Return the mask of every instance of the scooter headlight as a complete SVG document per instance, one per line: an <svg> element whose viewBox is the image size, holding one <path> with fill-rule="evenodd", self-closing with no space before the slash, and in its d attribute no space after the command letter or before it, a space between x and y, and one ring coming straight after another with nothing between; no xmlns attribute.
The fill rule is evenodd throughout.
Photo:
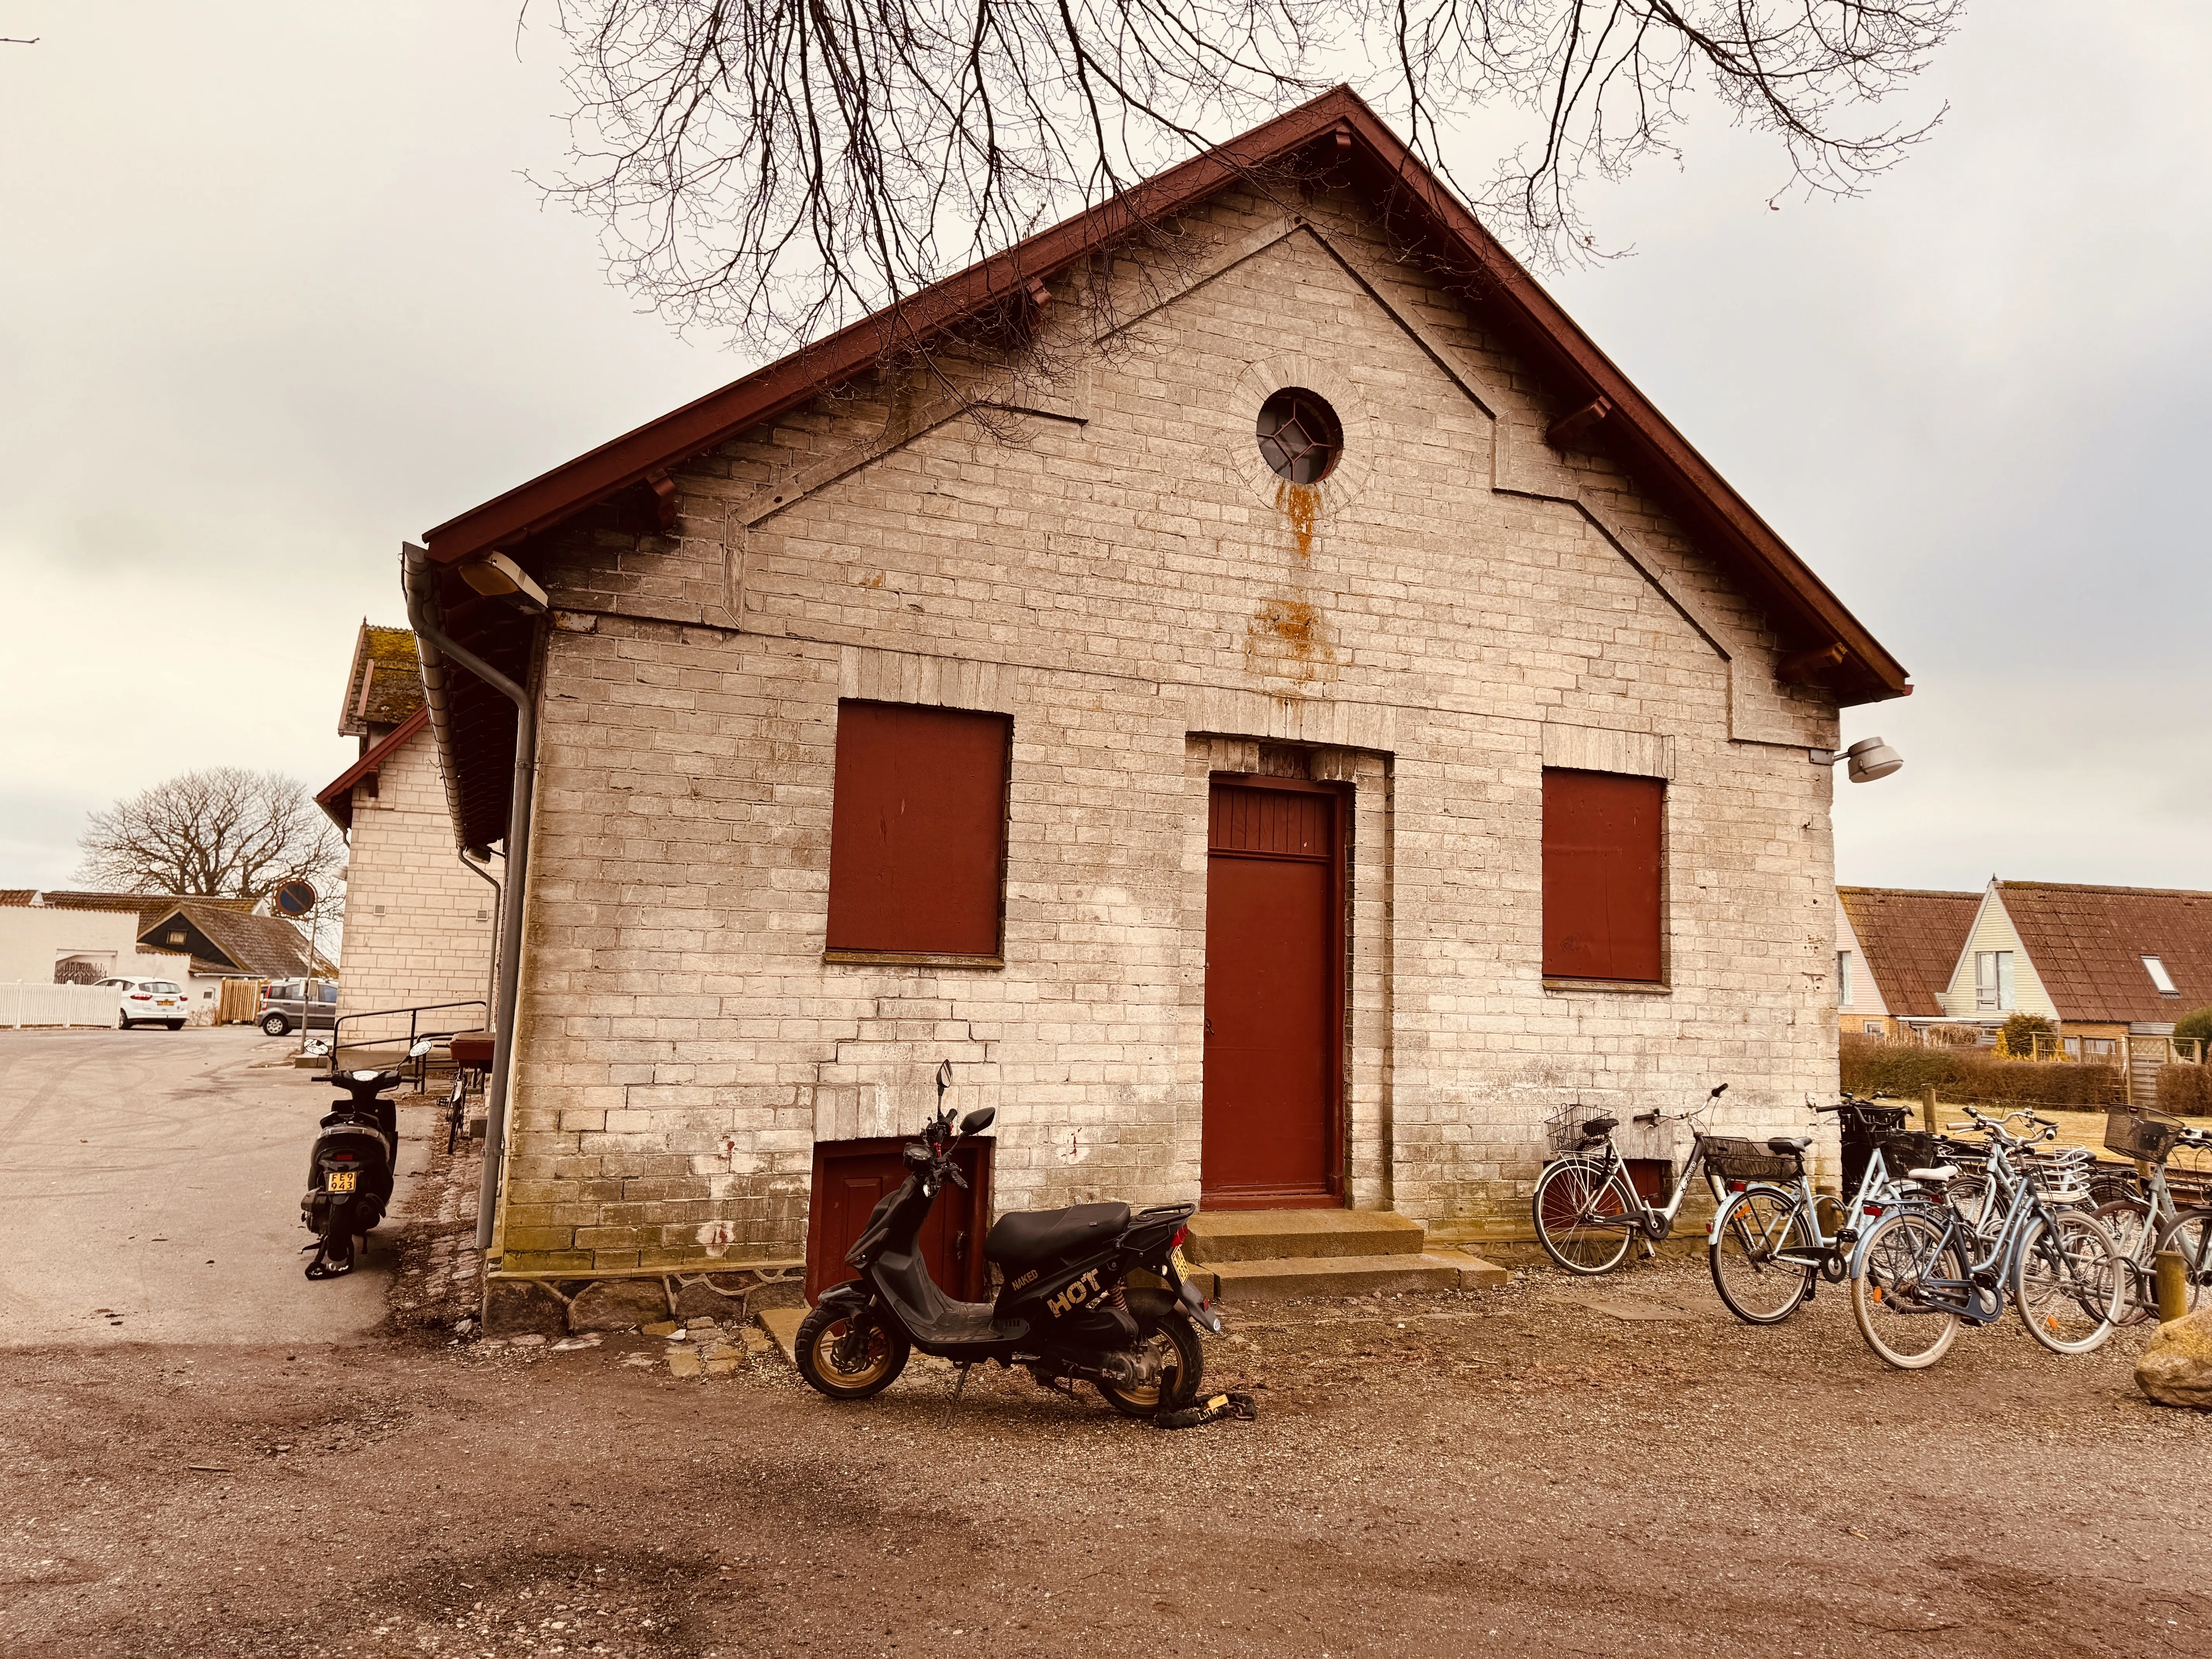
<svg viewBox="0 0 2212 1659"><path fill-rule="evenodd" d="M379 1074L374 1070L357 1070L351 1073L353 1079L358 1082L368 1082L374 1080Z"/></svg>

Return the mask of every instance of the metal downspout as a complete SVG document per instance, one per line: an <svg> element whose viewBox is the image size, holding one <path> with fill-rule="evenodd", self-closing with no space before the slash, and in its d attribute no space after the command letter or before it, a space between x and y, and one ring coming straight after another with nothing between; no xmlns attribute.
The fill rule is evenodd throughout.
<svg viewBox="0 0 2212 1659"><path fill-rule="evenodd" d="M495 1002L500 957L499 933L502 922L504 895L501 881L490 874L488 868L489 851L484 848L485 863L480 864L471 858L466 847L457 849L457 857L462 866L486 882L492 889L494 931L487 973L487 993L485 1002L489 1019Z"/></svg>
<svg viewBox="0 0 2212 1659"><path fill-rule="evenodd" d="M480 1194L477 1246L482 1251L491 1245L503 1164L505 1131L518 1004L520 951L535 765L535 712L528 691L453 641L444 631L436 594L436 572L425 550L410 544L403 547L403 587L410 621L420 643L423 681L448 778L449 799L453 787L442 658L449 659L514 703L517 717L514 769L506 848L506 872L495 960L510 969L501 975L494 1011L494 1054L488 1091L484 1170Z"/></svg>

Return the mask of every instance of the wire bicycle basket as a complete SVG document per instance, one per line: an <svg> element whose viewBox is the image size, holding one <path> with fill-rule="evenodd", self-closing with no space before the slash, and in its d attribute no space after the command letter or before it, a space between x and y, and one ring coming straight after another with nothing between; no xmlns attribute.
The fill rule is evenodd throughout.
<svg viewBox="0 0 2212 1659"><path fill-rule="evenodd" d="M2131 1160L2162 1164L2179 1143L2186 1126L2179 1119L2147 1107L2113 1108L2108 1111L2104 1145L2112 1152Z"/></svg>
<svg viewBox="0 0 2212 1659"><path fill-rule="evenodd" d="M2026 1172L2041 1198L2048 1204L2082 1204L2092 1200L2091 1176L2094 1157L2087 1147L2062 1148L2025 1162Z"/></svg>
<svg viewBox="0 0 2212 1659"><path fill-rule="evenodd" d="M1802 1156L1794 1152L1785 1155L1777 1154L1763 1142L1745 1138L1706 1136L1700 1142L1707 1170L1714 1176L1725 1182L1796 1182L1803 1173Z"/></svg>
<svg viewBox="0 0 2212 1659"><path fill-rule="evenodd" d="M1575 1102L1559 1108L1546 1121L1544 1127L1546 1141L1552 1153L1564 1155L1577 1152L1591 1143L1583 1126L1592 1121L1609 1119L1618 1121L1618 1113Z"/></svg>

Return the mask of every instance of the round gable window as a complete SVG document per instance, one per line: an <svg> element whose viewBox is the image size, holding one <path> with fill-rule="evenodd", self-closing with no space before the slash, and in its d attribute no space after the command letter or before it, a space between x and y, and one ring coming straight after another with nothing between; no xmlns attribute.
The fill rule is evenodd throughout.
<svg viewBox="0 0 2212 1659"><path fill-rule="evenodd" d="M1303 388L1291 387L1276 392L1263 403L1255 427L1258 446L1263 459L1276 475L1291 483L1304 485L1318 483L1333 470L1342 454L1343 425L1330 405L1316 393Z"/></svg>

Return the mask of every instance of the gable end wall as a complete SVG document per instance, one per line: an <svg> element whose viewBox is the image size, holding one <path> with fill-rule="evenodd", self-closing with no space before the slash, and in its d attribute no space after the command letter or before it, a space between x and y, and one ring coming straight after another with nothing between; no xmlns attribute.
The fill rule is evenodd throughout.
<svg viewBox="0 0 2212 1659"><path fill-rule="evenodd" d="M1284 228L1279 205L1225 198L1212 216L1226 252L1082 374L1025 393L1003 437L931 409L927 387L872 383L729 444L679 472L677 533L641 537L606 514L531 554L559 610L548 646L524 1006L503 1235L507 1267L597 1271L797 1254L814 1142L914 1130L939 1058L954 1060L962 1106L995 1105L999 1206L1196 1196L1204 1020L1205 804L1209 775L1285 764L1352 790L1347 1022L1351 1197L1438 1223L1524 1212L1544 1117L1565 1103L1682 1106L1727 1079L1733 1123L1779 1129L1836 1083L1830 779L1802 750L1834 744L1834 711L1818 693L1775 687L1772 643L1749 605L1607 461L1546 451L1539 435L1555 411L1517 364L1330 200L1310 207L1322 235ZM822 958L836 704L845 696L1000 710L1014 716L1004 969L824 963ZM1547 988L1540 973L1540 786L1547 754L1668 775L1665 990ZM1319 390L1346 418L1348 453L1309 518L1255 460L1250 425L1260 398L1282 383Z"/></svg>

